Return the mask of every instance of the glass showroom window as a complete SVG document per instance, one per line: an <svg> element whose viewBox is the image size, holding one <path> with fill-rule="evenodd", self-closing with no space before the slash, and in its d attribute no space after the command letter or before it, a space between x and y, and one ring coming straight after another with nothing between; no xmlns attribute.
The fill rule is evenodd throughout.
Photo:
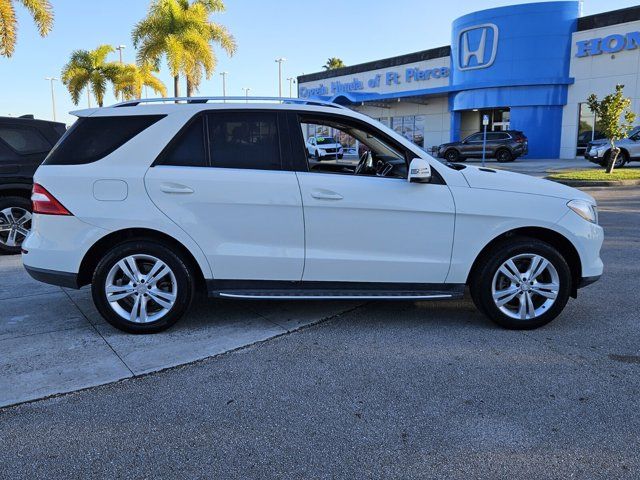
<svg viewBox="0 0 640 480"><path fill-rule="evenodd" d="M594 113L589 108L587 103L579 103L579 119L578 124L577 147L576 155L583 155L589 142L603 138L602 134L598 127L598 123L599 121Z"/></svg>

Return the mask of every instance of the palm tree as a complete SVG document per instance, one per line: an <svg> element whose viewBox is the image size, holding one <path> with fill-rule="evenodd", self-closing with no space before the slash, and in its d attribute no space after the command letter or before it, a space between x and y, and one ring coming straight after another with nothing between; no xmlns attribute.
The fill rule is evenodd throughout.
<svg viewBox="0 0 640 480"><path fill-rule="evenodd" d="M166 87L162 81L153 74L158 72L155 67L148 63L139 66L132 64L124 65L114 84L114 95L117 97L121 95L124 99L128 100L136 98L138 99L142 97L142 93L143 87L149 87L157 94L163 97L167 95Z"/></svg>
<svg viewBox="0 0 640 480"><path fill-rule="evenodd" d="M15 13L14 0L0 0L0 56L11 57L15 50L17 26L17 21ZM44 37L49 33L53 25L53 11L49 0L16 0L20 3L29 11L35 22L41 36Z"/></svg>
<svg viewBox="0 0 640 480"><path fill-rule="evenodd" d="M326 70L332 70L345 67L346 66L343 61L339 58L335 57L330 57L322 68Z"/></svg>
<svg viewBox="0 0 640 480"><path fill-rule="evenodd" d="M179 97L179 76L184 76L187 82L187 96L190 96L193 90L198 88L204 71L206 78L210 78L215 68L217 62L212 43L216 43L231 56L236 50L235 40L225 27L209 20L210 14L225 11L223 0L153 0L147 16L136 24L132 33L133 44L138 48L138 62L143 65L146 61L158 67L164 56L174 80L174 96Z"/></svg>
<svg viewBox="0 0 640 480"><path fill-rule="evenodd" d="M115 50L111 45L102 45L93 50L77 50L72 53L70 60L64 67L62 71L62 81L71 95L73 103L78 105L82 91L86 88L88 96L91 90L99 107L103 107L104 97L106 90L108 81L115 85L122 73L123 66L115 62L107 62L106 57Z"/></svg>

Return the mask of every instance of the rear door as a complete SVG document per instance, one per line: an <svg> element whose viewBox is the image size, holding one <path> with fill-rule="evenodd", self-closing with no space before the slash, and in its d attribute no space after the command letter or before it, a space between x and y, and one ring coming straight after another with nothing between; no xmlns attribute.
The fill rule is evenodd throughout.
<svg viewBox="0 0 640 480"><path fill-rule="evenodd" d="M198 243L207 256L215 278L221 280L276 280L301 281L304 261L304 226L300 191L295 173L282 169L281 129L286 128L282 115L271 111L240 110L236 111L214 111L200 114L193 118L168 146L145 177L147 189L154 203Z"/></svg>

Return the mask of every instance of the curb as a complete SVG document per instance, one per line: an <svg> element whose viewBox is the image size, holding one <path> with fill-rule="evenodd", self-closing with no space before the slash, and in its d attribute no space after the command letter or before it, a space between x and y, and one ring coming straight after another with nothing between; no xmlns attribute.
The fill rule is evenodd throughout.
<svg viewBox="0 0 640 480"><path fill-rule="evenodd" d="M640 179L634 180L613 180L609 181L603 180L594 181L561 179L554 178L548 175L545 179L549 180L569 186L574 187L605 187L628 186L640 186Z"/></svg>

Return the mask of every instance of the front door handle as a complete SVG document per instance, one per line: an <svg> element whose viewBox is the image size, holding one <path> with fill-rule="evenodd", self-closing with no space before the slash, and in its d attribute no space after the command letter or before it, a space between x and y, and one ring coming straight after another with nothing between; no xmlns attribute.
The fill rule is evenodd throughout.
<svg viewBox="0 0 640 480"><path fill-rule="evenodd" d="M163 192L173 194L188 194L195 193L193 189L187 186L181 184L173 183L162 183L159 189Z"/></svg>
<svg viewBox="0 0 640 480"><path fill-rule="evenodd" d="M316 199L333 200L339 200L343 199L343 196L334 191L322 189L315 189L311 191L311 196Z"/></svg>

